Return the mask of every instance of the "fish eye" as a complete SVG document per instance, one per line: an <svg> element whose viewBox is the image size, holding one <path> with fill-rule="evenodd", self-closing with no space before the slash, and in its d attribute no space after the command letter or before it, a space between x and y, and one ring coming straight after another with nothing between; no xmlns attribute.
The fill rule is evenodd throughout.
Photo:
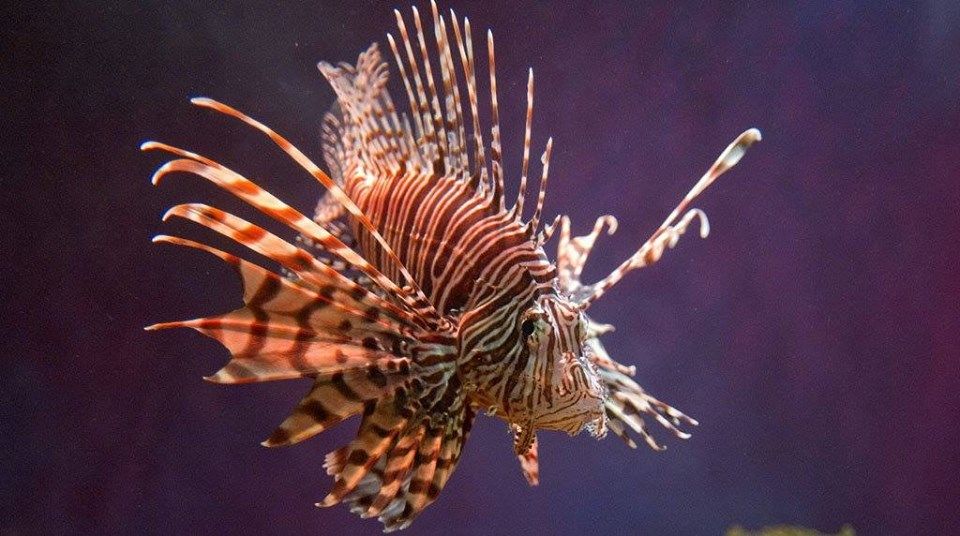
<svg viewBox="0 0 960 536"><path fill-rule="evenodd" d="M526 318L521 324L521 334L524 339L528 338L532 335L535 330L535 320L532 318Z"/></svg>

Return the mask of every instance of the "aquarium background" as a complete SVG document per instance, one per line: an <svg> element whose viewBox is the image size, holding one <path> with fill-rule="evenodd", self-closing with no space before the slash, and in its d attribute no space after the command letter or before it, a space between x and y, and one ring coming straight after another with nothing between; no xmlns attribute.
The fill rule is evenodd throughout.
<svg viewBox="0 0 960 536"><path fill-rule="evenodd" d="M542 485L529 489L520 473L504 423L480 417L458 469L437 502L414 523L410 534L721 534L727 527L795 524L834 533L849 522L860 534L960 534L956 487L960 471L960 214L960 5L951 0L913 2L727 2L442 2L471 18L477 38L489 26L496 32L508 178L517 180L526 68L537 73L535 148L556 137L547 212L572 214L575 231L586 231L598 214L613 213L621 220L618 234L600 239L586 279L603 276L643 241L731 139L748 127L760 127L765 138L697 204L710 215L713 232L705 242L690 234L656 266L631 275L591 310L596 318L618 326L604 341L614 358L637 367L642 386L701 421L690 441L680 441L653 426L668 451L630 450L613 436L602 441L545 432L541 437ZM187 223L160 224L162 211L179 202L204 201L252 218L253 210L196 177L176 176L154 189L148 179L163 157L137 151L142 140L155 139L198 150L254 178L302 210L309 210L322 190L262 136L238 122L189 105L188 96L214 96L268 123L319 160L318 125L334 96L315 68L317 60L348 61L394 28L392 9L407 2L334 3L76 2L3 7L2 173L2 385L0 395L0 534L378 534L380 523L357 519L343 507L316 509L331 482L321 467L324 454L350 438L352 423L293 448L272 450L258 446L308 387L301 382L219 387L200 380L227 360L219 344L189 330L145 333L145 324L224 312L240 304L240 287L230 268L202 253L149 243L155 233L212 236Z"/></svg>

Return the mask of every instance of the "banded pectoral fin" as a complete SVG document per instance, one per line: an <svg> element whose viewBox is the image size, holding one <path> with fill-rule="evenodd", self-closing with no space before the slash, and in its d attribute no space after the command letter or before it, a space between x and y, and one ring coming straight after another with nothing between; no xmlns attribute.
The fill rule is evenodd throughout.
<svg viewBox="0 0 960 536"><path fill-rule="evenodd" d="M283 261L305 255L266 233L258 233L258 240L242 240L255 251L297 270L298 279L292 280L229 253L183 238L160 236L157 241L195 248L216 256L236 268L243 285L243 307L226 314L192 320L156 324L147 329L190 327L221 342L232 354L229 363L207 380L219 383L241 383L307 377L313 378L314 384L293 412L262 444L272 447L295 444L358 414L364 415L355 441L327 456L327 470L336 478L333 489L320 505L348 502L362 516L378 516L388 531L405 527L437 498L456 466L473 419L473 410L465 405L456 373L452 349L441 342L417 344L423 334L391 305L331 270L316 265ZM199 209L191 213L204 223L241 224L227 215Z"/></svg>
<svg viewBox="0 0 960 536"><path fill-rule="evenodd" d="M334 478L333 490L317 506L331 506L341 502L348 503L352 512L364 517L378 517L387 532L408 527L418 515L437 498L457 465L474 417L474 411L464 404L458 384L451 376L452 366L423 368L414 365L408 374L408 381L387 396L363 403L363 416L357 436L351 443L328 454L325 467Z"/></svg>
<svg viewBox="0 0 960 536"><path fill-rule="evenodd" d="M627 433L628 428L641 436L650 448L658 451L665 450L666 446L660 444L648 433L644 417L651 417L681 440L689 438L690 434L680 429L682 425L697 426L698 422L675 408L651 396L631 378L635 373L635 368L622 365L609 357L598 339L594 338L587 341L587 345L591 362L595 365L607 391L607 395L604 402L608 429L623 440L631 448L636 448L637 444Z"/></svg>
<svg viewBox="0 0 960 536"><path fill-rule="evenodd" d="M206 380L218 383L244 383L295 378L365 366L380 358L395 354L395 350L407 343L408 326L394 314L389 305L370 295L360 295L352 282L344 278L330 277L316 283L303 280L290 280L260 266L207 245L181 238L161 235L154 240L189 247L210 253L235 268L243 285L243 307L226 314L191 320L155 324L146 329L192 328L220 342L230 351L232 358L228 364ZM280 248L268 243L272 252Z"/></svg>

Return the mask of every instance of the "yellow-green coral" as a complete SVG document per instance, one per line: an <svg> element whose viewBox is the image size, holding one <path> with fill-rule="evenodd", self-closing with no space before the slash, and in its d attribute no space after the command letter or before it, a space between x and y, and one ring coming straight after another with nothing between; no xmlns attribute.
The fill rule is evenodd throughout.
<svg viewBox="0 0 960 536"><path fill-rule="evenodd" d="M763 528L756 531L749 531L740 526L734 526L728 529L725 536L855 536L855 532L851 525L845 525L834 535L830 533L823 533L816 530L800 527L784 525L778 525Z"/></svg>

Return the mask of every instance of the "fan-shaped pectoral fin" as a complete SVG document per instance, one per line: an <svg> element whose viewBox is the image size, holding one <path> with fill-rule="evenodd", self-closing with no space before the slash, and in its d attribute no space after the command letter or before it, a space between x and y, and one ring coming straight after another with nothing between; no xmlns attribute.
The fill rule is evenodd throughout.
<svg viewBox="0 0 960 536"><path fill-rule="evenodd" d="M426 365L414 362L406 373L406 381L386 395L364 403L362 421L356 438L349 444L330 453L327 458L327 470L334 478L334 488L318 506L329 506L342 502L349 504L351 511L363 517L378 517L387 532L405 528L436 499L457 465L472 424L474 412L464 401L462 390L455 379L452 361Z"/></svg>
<svg viewBox="0 0 960 536"><path fill-rule="evenodd" d="M680 429L682 425L697 426L698 422L676 409L650 395L630 377L636 372L634 367L628 367L611 359L597 338L587 340L588 355L598 372L607 392L604 407L607 417L607 427L633 449L637 443L625 432L628 428L639 434L653 450L665 450L666 447L658 443L648 432L644 417L652 418L680 439L688 439L690 434Z"/></svg>

